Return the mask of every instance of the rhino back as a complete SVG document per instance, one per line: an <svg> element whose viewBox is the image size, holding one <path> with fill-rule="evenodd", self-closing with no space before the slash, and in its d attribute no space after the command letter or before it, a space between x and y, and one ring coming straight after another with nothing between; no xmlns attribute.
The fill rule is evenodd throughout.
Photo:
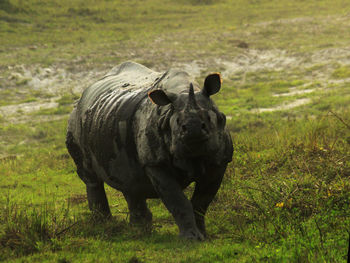
<svg viewBox="0 0 350 263"><path fill-rule="evenodd" d="M149 88L155 80L162 74L149 69L144 66L134 62L125 62L115 67L110 71L102 78L94 84L86 89L83 93L79 103L80 112L83 114L88 108L92 106L99 97L104 93L110 91L138 91Z"/></svg>

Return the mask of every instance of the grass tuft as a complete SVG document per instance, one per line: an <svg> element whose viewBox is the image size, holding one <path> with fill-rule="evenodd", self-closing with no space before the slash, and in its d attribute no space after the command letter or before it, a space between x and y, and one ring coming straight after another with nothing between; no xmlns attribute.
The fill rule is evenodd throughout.
<svg viewBox="0 0 350 263"><path fill-rule="evenodd" d="M350 67L348 66L341 66L339 67L333 71L332 76L334 78L339 79L350 78Z"/></svg>
<svg viewBox="0 0 350 263"><path fill-rule="evenodd" d="M55 251L60 249L59 240L67 230L76 224L77 222L76 218L72 217L70 211L70 207L65 207L60 211L49 205L45 204L39 208L33 207L29 207L29 209L24 209L17 204L13 204L9 197L0 218L2 226L3 225L0 238L0 244L5 251L9 251L17 256L26 255L45 250L49 246L51 250Z"/></svg>

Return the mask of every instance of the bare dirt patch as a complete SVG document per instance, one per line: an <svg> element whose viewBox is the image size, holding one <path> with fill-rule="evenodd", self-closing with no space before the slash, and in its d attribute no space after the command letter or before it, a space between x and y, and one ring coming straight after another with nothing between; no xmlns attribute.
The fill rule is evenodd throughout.
<svg viewBox="0 0 350 263"><path fill-rule="evenodd" d="M314 70L313 72L315 77L325 79L329 79L329 74L333 71L332 65L336 63L344 65L350 65L350 47L346 48L330 48L321 50L306 54L293 53L283 50L263 50L245 49L238 55L229 60L224 58L195 60L187 63L177 63L175 66L186 70L193 75L198 76L209 68L217 68L222 69L221 73L224 78L229 78L234 75L241 72L276 71L290 71L296 69L306 69L321 64L330 66L329 68L322 68L322 70Z"/></svg>
<svg viewBox="0 0 350 263"><path fill-rule="evenodd" d="M350 80L342 79L333 79L331 75L337 65L350 65L350 47L335 48L329 47L310 52L299 53L275 48L265 49L250 48L249 41L249 35L253 32L247 32L247 46L225 54L218 55L217 53L198 48L198 44L208 39L205 33L196 35L191 33L181 32L181 35L165 34L158 37L145 47L133 42L118 45L118 49L110 51L112 56L116 58L116 61L134 60L158 71L163 71L171 67L180 68L199 78L212 71L220 72L225 80L232 80L236 75L241 74L243 82L246 74L253 73L257 74L264 71L279 71L284 72L288 75L295 71L306 72L303 78L309 85L316 81L321 83L322 88L326 88L332 84L340 84L350 82ZM77 61L71 62L74 64L63 63L46 67L41 67L37 65L18 65L7 69L5 74L0 75L0 89L19 89L22 95L26 93L35 97L35 101L23 103L19 97L17 105L7 105L0 107L0 116L8 122L43 121L48 117L31 114L40 110L59 107L57 100L65 94L70 93L80 95L83 90L102 76L113 66L111 62L104 65L103 69L93 70L87 70ZM283 19L258 23L248 26L250 30L261 29L285 24L310 27L310 30L320 22L321 18L298 17L290 19ZM315 89L307 89L291 88L288 93L271 94L271 96L281 97L308 94L314 93ZM278 106L273 110L287 110L311 102L301 98L293 103ZM322 24L334 21L338 23L348 23L348 16L330 16L322 18ZM224 32L212 41L213 46L217 41L225 41L229 38L236 38L232 40L236 46L237 42L236 35L229 32ZM191 39L194 43L181 43L182 39ZM260 112L274 111L270 109L256 109Z"/></svg>
<svg viewBox="0 0 350 263"><path fill-rule="evenodd" d="M315 88L309 89L304 89L300 90L299 87L293 87L289 89L289 92L284 93L280 93L274 94L271 96L278 97L287 97L291 96L307 94L315 92L316 90ZM305 84L304 86L306 86Z"/></svg>
<svg viewBox="0 0 350 263"><path fill-rule="evenodd" d="M22 65L8 68L8 76L0 78L0 87L10 90L20 90L16 93L22 95L17 98L19 102L25 94L33 98L34 101L27 102L2 106L0 108L0 115L3 120L10 123L17 123L43 121L63 118L61 116L52 116L34 115L32 114L41 110L56 108L59 106L58 100L66 94L81 94L84 89L106 73L104 72L91 71L71 72L63 67L61 68L54 66L46 68L32 66L28 67Z"/></svg>
<svg viewBox="0 0 350 263"><path fill-rule="evenodd" d="M45 102L46 101L38 102L31 102L13 105L4 106L0 107L0 114L4 117L12 116L18 114L26 114L43 109L47 109L57 107L58 103L53 100L52 100Z"/></svg>
<svg viewBox="0 0 350 263"><path fill-rule="evenodd" d="M346 65L350 64L350 48L334 48L317 51L309 54L295 54L280 50L261 50L245 49L238 55L229 60L221 58L213 59L200 59L189 62L174 63L174 67L180 68L197 77L199 77L206 73L208 68L216 68L220 69L224 79L228 79L236 74L241 73L257 72L266 70L275 71L284 71L288 72L295 69L309 68L320 63L327 64L342 64ZM26 84L21 88L29 93L35 91L40 91L44 98L47 95L52 96L51 99L43 98L39 98L38 101L4 106L0 107L0 115L8 121L13 122L23 122L26 120L25 115L35 112L42 109L46 109L58 107L57 99L64 94L68 92L79 94L89 85L105 74L105 71L101 72L94 71L88 72L70 72L62 68L50 67L51 68L27 67L22 65L10 69L13 71L6 80L10 89L16 87L16 83L26 80ZM311 99L299 99L292 103L280 105L274 108L268 108L256 109L255 112L269 112L277 110L287 110L309 103ZM311 79L325 82L324 86L335 81L342 82L346 80L330 80L330 75L332 71L328 67L319 69L316 69ZM271 95L280 97L313 93L316 89L308 89L300 90L296 88L292 88L288 93L276 94ZM32 115L28 120L33 120Z"/></svg>
<svg viewBox="0 0 350 263"><path fill-rule="evenodd" d="M10 67L7 69L11 72L8 78L7 87L10 88L18 86L18 83L25 83L24 88L30 90L35 90L40 91L46 94L57 95L70 91L73 92L80 92L104 73L96 71L84 71L74 72L62 67L55 66L44 68L37 66L33 66L27 67L23 65L19 65L14 67Z"/></svg>
<svg viewBox="0 0 350 263"><path fill-rule="evenodd" d="M269 108L261 108L253 109L252 112L254 113L271 112L278 111L289 110L300 106L305 105L311 102L311 99L309 98L301 98L289 103L284 103L284 104Z"/></svg>

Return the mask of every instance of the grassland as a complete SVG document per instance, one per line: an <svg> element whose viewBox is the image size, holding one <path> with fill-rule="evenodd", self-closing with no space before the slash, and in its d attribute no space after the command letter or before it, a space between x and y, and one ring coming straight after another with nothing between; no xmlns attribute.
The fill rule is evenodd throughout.
<svg viewBox="0 0 350 263"><path fill-rule="evenodd" d="M72 1L0 0L0 261L15 262L345 262L350 230L350 42L347 36L350 31L350 3L342 0L303 1L219 0ZM77 177L73 163L65 148L64 141L68 113L82 90L113 66L125 60L134 60L157 70L163 70L173 65L185 68L197 76L200 83L208 72L221 71L224 77L223 88L214 98L220 109L228 116L227 125L232 135L235 152L221 188L207 215L209 238L204 242L189 242L179 239L173 219L159 200L150 200L149 204L154 216L154 225L150 231L129 226L127 205L119 192L107 187L113 219L103 223L94 222L88 210L83 183ZM191 185L186 193L190 195L193 189Z"/></svg>

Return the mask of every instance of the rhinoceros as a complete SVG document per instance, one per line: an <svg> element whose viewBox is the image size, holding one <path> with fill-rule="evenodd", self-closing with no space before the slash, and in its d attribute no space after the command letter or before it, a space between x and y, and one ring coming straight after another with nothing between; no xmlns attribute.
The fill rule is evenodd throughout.
<svg viewBox="0 0 350 263"><path fill-rule="evenodd" d="M210 97L221 89L221 79L218 73L211 74L206 77L202 89L189 74L181 70L171 69L163 73L156 72L142 65L132 62L125 62L115 67L102 78L85 90L72 112L69 119L66 140L66 146L77 167L77 173L86 186L89 207L93 214L99 214L107 218L111 215L104 187L104 183L122 192L127 202L130 214L130 224L151 224L152 215L146 204L147 198L160 198L174 218L181 236L188 239L202 240L206 237L205 221L204 217L208 207L219 189L227 164L232 160L233 148L230 134L225 128L226 119L224 114L220 112ZM191 201L187 198L183 191L191 182L196 182Z"/></svg>

